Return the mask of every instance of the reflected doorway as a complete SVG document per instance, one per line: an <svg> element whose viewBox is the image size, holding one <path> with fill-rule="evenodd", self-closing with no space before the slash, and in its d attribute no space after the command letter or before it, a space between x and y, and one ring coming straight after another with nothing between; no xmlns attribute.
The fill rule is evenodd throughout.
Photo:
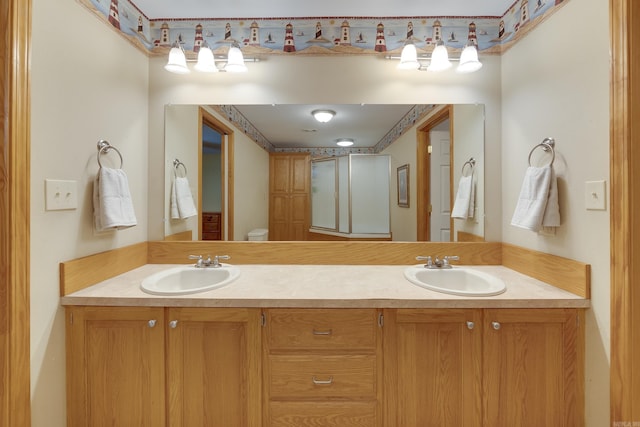
<svg viewBox="0 0 640 427"><path fill-rule="evenodd" d="M447 105L427 119L417 133L417 174L416 178L417 192L417 241L452 241L452 220L450 216L452 191L450 183L452 182L451 169L454 140L453 129L453 105ZM439 187L434 189L432 184L437 176L441 177ZM433 158L434 144L437 144L436 151L437 160ZM434 201L437 209L437 215L434 211Z"/></svg>

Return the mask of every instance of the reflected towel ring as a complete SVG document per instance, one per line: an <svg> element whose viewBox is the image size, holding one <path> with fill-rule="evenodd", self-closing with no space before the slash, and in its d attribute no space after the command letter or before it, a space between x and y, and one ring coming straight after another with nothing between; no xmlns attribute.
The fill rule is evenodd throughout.
<svg viewBox="0 0 640 427"><path fill-rule="evenodd" d="M550 162L547 166L552 166L554 162L555 158L555 150L554 148L555 144L555 140L551 137L547 137L540 143L533 147L529 154L528 159L528 163L531 167L531 159L533 152L538 148L542 148L543 152L551 153L551 158Z"/></svg>
<svg viewBox="0 0 640 427"><path fill-rule="evenodd" d="M123 159L122 155L118 149L111 145L110 145L108 141L104 140L99 140L97 144L98 151L97 156L97 161L99 165L100 168L102 168L101 159L100 161L100 156L109 152L109 150L114 150L118 155L120 159L121 164L120 165L120 169L122 168L123 164Z"/></svg>
<svg viewBox="0 0 640 427"><path fill-rule="evenodd" d="M462 176L468 176L473 174L473 170L474 170L476 162L476 161L473 157L471 158L463 164L461 172ZM465 175L465 169L468 165L470 169L470 171L469 175Z"/></svg>
<svg viewBox="0 0 640 427"><path fill-rule="evenodd" d="M177 177L178 177L178 169L181 165L184 171L184 175L181 177L186 177L187 175L187 169L185 165L176 158L173 162L174 168L174 176Z"/></svg>

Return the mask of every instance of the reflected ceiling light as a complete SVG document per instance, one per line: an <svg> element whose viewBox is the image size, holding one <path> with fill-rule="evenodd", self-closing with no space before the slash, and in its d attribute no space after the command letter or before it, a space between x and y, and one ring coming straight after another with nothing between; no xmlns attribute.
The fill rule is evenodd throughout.
<svg viewBox="0 0 640 427"><path fill-rule="evenodd" d="M324 123L328 122L335 116L336 112L332 110L315 110L311 113L315 119L319 122Z"/></svg>
<svg viewBox="0 0 640 427"><path fill-rule="evenodd" d="M469 43L463 50L460 57L460 61L458 67L456 68L456 72L461 73L469 73L474 72L478 70L482 67L482 63L478 59L478 53L476 48L473 43Z"/></svg>
<svg viewBox="0 0 640 427"><path fill-rule="evenodd" d="M350 138L341 138L335 141L338 146L345 147L352 146L354 143L354 139Z"/></svg>

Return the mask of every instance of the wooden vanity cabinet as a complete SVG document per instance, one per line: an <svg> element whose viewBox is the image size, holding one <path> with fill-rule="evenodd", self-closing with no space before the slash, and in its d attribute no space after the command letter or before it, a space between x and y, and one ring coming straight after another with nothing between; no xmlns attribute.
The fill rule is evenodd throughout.
<svg viewBox="0 0 640 427"><path fill-rule="evenodd" d="M577 309L487 309L484 313L483 389L484 401L484 426L509 426L533 427L544 426L571 427L584 425L584 311Z"/></svg>
<svg viewBox="0 0 640 427"><path fill-rule="evenodd" d="M264 401L264 427L299 427L303 426L344 427L382 427L382 332L379 323L379 311L375 309L270 309L265 311L263 371Z"/></svg>
<svg viewBox="0 0 640 427"><path fill-rule="evenodd" d="M568 427L584 425L584 340L583 311L578 309L421 309L385 310L385 379L386 425L397 427L432 426L537 427L541 426Z"/></svg>
<svg viewBox="0 0 640 427"><path fill-rule="evenodd" d="M165 355L164 308L92 307L74 307L66 307L67 385L67 423L68 427L131 426L152 427L165 426Z"/></svg>
<svg viewBox="0 0 640 427"><path fill-rule="evenodd" d="M256 309L109 307L67 307L68 426L214 426L261 427L260 346L260 311Z"/></svg>
<svg viewBox="0 0 640 427"><path fill-rule="evenodd" d="M385 425L397 427L448 427L461 427L482 426L482 311L478 309L400 309L384 311L385 405Z"/></svg>

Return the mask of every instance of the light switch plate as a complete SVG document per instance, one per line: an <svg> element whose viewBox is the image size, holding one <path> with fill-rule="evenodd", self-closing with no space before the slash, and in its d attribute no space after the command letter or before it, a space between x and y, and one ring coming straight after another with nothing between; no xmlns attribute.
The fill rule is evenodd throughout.
<svg viewBox="0 0 640 427"><path fill-rule="evenodd" d="M606 210L606 181L602 180L603 181L589 181L585 182L585 208L588 210Z"/></svg>
<svg viewBox="0 0 640 427"><path fill-rule="evenodd" d="M61 180L45 179L45 208L47 211L58 210L68 210L77 208L77 181L69 180Z"/></svg>

